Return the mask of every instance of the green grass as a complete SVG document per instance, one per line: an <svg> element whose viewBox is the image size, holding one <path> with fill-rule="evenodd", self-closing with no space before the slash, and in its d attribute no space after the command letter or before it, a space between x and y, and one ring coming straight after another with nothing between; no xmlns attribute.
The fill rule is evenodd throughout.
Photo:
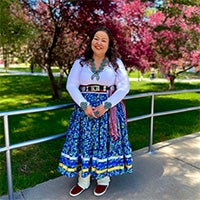
<svg viewBox="0 0 200 200"><path fill-rule="evenodd" d="M16 191L33 186L39 183L61 175L57 171L57 167L61 149L66 138L62 138L57 140L47 142L18 149L11 151L12 155L12 166L14 190ZM0 112L33 108L69 103L72 101L65 90L65 82L63 82L62 92L63 96L62 100L53 101L51 98L51 92L48 77L26 76L0 76ZM72 109L60 110L13 116L9 116L10 143L13 144L65 132L67 128ZM199 122L200 116L200 111L192 111L184 113L176 114L159 117L155 117L154 122L154 143L182 136L188 134L194 133L200 130L200 126ZM155 112L159 112L176 109L184 108L192 106L198 106L200 103L200 97L199 93L185 93L181 94L169 95L155 97ZM150 129L150 119L141 120L139 121L128 123L129 137L133 151L148 146L148 141ZM127 116L132 117L150 113L150 97L142 98L125 101L127 108ZM168 90L168 83L162 82L163 83L139 81L141 82L131 82L131 89L129 94L135 94L156 91L164 91ZM0 195L7 193L6 162L5 153L1 153L0 158L1 162L0 167ZM175 86L177 90L199 88L199 83L181 83L177 82ZM5 145L3 131L3 119L0 117L0 146L3 147Z"/></svg>
<svg viewBox="0 0 200 200"><path fill-rule="evenodd" d="M9 69L7 70L11 71L15 71L26 72L31 72L30 65L31 64L20 63L22 64L10 64ZM33 72L42 72L42 68L38 66L35 66L33 70ZM55 72L59 72L59 68L57 67L52 67L52 71ZM4 69L2 66L1 69Z"/></svg>
<svg viewBox="0 0 200 200"><path fill-rule="evenodd" d="M199 73L187 72L182 72L184 73L180 73L176 78L177 79L185 79L196 78L200 78L200 74ZM129 73L129 77L134 78L140 78L141 76L141 72L137 70L134 71ZM143 78L149 78L151 73L152 72L146 72L143 74ZM163 78L165 77L158 72L156 72L156 77L159 78Z"/></svg>

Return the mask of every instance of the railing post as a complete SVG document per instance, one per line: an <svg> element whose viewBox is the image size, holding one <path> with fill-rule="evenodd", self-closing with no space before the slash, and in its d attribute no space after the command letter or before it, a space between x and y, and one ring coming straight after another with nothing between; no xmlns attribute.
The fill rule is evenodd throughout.
<svg viewBox="0 0 200 200"><path fill-rule="evenodd" d="M5 140L6 150L7 148L6 153L6 158L7 174L8 188L9 196L9 200L14 200L13 187L12 177L11 162L10 144L9 133L8 119L8 115L4 115L4 126Z"/></svg>
<svg viewBox="0 0 200 200"><path fill-rule="evenodd" d="M154 116L154 94L152 94L151 99L151 114L150 129L149 142L149 146L148 153L151 153L149 154L153 153L152 147L153 141L153 130Z"/></svg>

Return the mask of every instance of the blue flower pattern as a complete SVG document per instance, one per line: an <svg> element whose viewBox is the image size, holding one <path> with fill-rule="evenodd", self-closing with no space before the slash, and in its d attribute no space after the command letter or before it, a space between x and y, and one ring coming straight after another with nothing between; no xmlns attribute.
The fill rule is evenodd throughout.
<svg viewBox="0 0 200 200"><path fill-rule="evenodd" d="M74 110L72 114L66 135L66 141L63 146L58 167L58 171L62 174L69 177L73 177L77 175L81 171L81 176L85 177L91 174L94 178L99 179L103 178L106 176L110 176L120 175L126 173L132 173L133 170L132 165L132 152L128 138L128 134L126 120L126 116L124 112L122 103L121 102L116 105L117 109L116 118L117 116L117 128L120 134L117 140L113 140L109 133L109 111L105 113L102 117L96 119L87 117L82 109L77 105L75 105ZM83 95L88 102L90 102L90 105L95 107L99 105L109 97L106 93L83 93Z"/></svg>

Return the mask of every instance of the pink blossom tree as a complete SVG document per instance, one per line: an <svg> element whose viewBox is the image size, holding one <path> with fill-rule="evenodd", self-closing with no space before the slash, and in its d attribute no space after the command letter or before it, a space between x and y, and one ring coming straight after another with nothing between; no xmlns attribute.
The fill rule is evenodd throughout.
<svg viewBox="0 0 200 200"><path fill-rule="evenodd" d="M61 98L61 84L65 71L67 74L75 59L82 51L85 47L89 35L98 25L105 25L109 27L113 33L118 47L119 53L127 67L131 69L136 68L140 69L143 71L149 67L148 60L151 54L150 43L150 35L148 29L146 29L147 23L144 19L144 15L147 4L142 3L138 0L135 0L131 2L127 1L111 0L86 1L80 0L72 1L62 0L64 1L52 0L38 1L37 5L31 6L27 0L23 0L24 6L28 10L27 14L38 27L38 34L35 40L30 44L30 48L33 60L47 71L49 76L52 88L52 94L53 98ZM58 66L60 70L60 76L57 83L52 72L52 66Z"/></svg>
<svg viewBox="0 0 200 200"><path fill-rule="evenodd" d="M110 0L104 1L87 1L79 0L73 1L61 0L63 1L55 0L47 0L37 1L36 5L31 5L28 0L22 0L25 9L28 10L27 14L31 20L35 23L38 28L38 34L36 38L30 45L30 50L33 58L32 60L46 70L50 79L52 90L52 96L54 99L61 98L61 85L64 75L70 68L75 58L79 55L81 51L84 47L88 35L98 24L102 24L105 20L112 16L115 11L115 6L114 2ZM52 66L58 66L60 70L60 75L57 81L53 74L52 70Z"/></svg>
<svg viewBox="0 0 200 200"><path fill-rule="evenodd" d="M75 59L82 51L85 47L89 35L98 25L105 25L110 28L116 40L116 45L118 48L119 56L121 56L128 70L132 70L136 68L143 72L148 70L152 67L156 68L164 74L170 72L171 88L173 87L174 80L178 74L177 69L181 67L186 71L189 67L199 65L199 37L196 36L199 34L198 18L199 6L188 6L183 4L171 3L167 3L159 10L149 16L145 15L150 5L149 1L143 2L139 0L128 1L112 0L105 1L101 0L96 1L70 0L72 1L62 0L47 0L37 1L37 4L31 6L28 0L22 0L27 15L35 24L38 28L38 32L35 40L31 43L29 49L34 62L38 64L48 72L52 88L52 94L53 98L61 98L61 85L64 73L68 73ZM52 72L52 66L58 66L60 70L60 76L57 81Z"/></svg>
<svg viewBox="0 0 200 200"><path fill-rule="evenodd" d="M170 89L174 89L174 81L177 76L181 73L193 67L196 67L200 65L200 36L199 38L200 30L200 25L199 27L200 19L200 7L195 5L194 6L175 3L168 1L168 2L162 9L158 11L150 17L149 24L154 30L153 39L154 43L152 45L154 52L154 56L156 60L154 67L159 68L162 74L167 74L170 79Z"/></svg>
<svg viewBox="0 0 200 200"><path fill-rule="evenodd" d="M119 52L129 70L137 69L143 72L149 70L150 68L152 56L152 49L151 47L152 35L150 27L148 26L148 22L146 16L146 11L150 3L143 3L139 0L134 0L132 1L118 1L118 15L114 18L116 26L115 25L116 31L112 31L117 34L115 36L119 45Z"/></svg>

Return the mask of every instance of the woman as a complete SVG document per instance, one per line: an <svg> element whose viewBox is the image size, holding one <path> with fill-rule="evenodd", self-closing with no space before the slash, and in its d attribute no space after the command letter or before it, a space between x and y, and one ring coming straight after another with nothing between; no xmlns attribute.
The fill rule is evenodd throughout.
<svg viewBox="0 0 200 200"><path fill-rule="evenodd" d="M106 191L109 185L110 177L127 173L132 173L132 152L128 138L125 107L122 100L130 90L128 75L121 60L117 56L112 36L109 30L105 27L100 27L92 34L88 45L82 57L75 61L68 77L66 87L72 98L76 102L75 107L71 117L70 122L66 136L66 141L62 149L58 171L62 174L69 177L75 177L78 173L78 182L70 191L70 196L77 196L90 186L90 176L94 177L98 182L94 191L94 195L99 196L103 195Z"/></svg>

